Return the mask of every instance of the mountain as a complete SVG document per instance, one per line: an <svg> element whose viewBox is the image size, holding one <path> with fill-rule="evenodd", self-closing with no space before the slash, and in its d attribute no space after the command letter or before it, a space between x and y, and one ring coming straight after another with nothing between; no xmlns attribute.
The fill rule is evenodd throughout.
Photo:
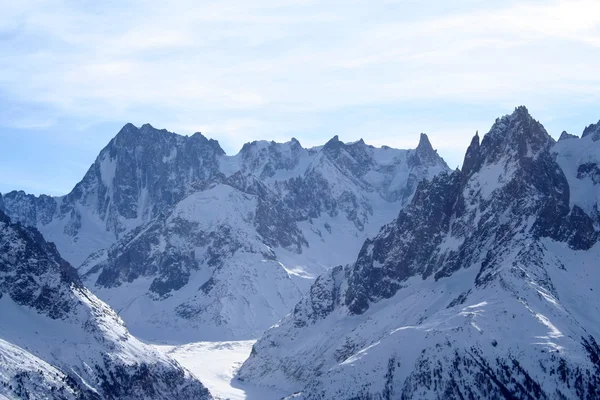
<svg viewBox="0 0 600 400"><path fill-rule="evenodd" d="M562 169L569 184L570 192L570 207L577 207L592 218L596 227L600 225L600 212L598 206L600 202L600 121L596 124L592 124L585 129L582 138L572 137L567 140L560 140L552 150L556 156L556 160Z"/></svg>
<svg viewBox="0 0 600 400"><path fill-rule="evenodd" d="M87 285L99 296L117 309L135 335L153 341L232 340L254 338L286 314L300 299L317 275L333 264L349 261L358 254L361 243L384 223L390 221L410 198L420 180L447 170L447 166L432 148L426 136L422 135L419 147L413 151L370 147L362 141L345 145L336 136L320 148L304 149L296 139L286 143L254 142L245 145L238 155L219 157L219 173L190 185L186 196L161 215L131 231L109 248L92 254L78 269Z"/></svg>
<svg viewBox="0 0 600 400"><path fill-rule="evenodd" d="M82 180L68 195L56 198L12 192L0 196L0 208L15 220L39 229L47 239L55 243L61 255L75 266L87 287L118 311L135 335L150 340L185 341L203 339L232 339L256 337L288 312L302 297L316 276L332 265L351 262L357 255L363 241L396 216L401 208L410 201L419 181L449 169L423 133L415 150L370 147L363 141L344 143L336 136L322 146L306 149L295 139L285 143L258 141L247 143L235 156L227 156L216 141L207 139L199 133L186 137L145 125L140 128L127 124L101 152Z"/></svg>
<svg viewBox="0 0 600 400"><path fill-rule="evenodd" d="M211 178L218 174L218 157L225 154L216 141L207 139L199 133L186 137L163 130L158 130L147 124L139 128L127 123L100 153L81 181L66 196L58 197L28 195L21 191L3 194L0 206L13 220L38 228L45 238L56 244L62 256L74 266L78 266L91 253L107 247L136 227L150 220L171 207L184 197L191 183Z"/></svg>
<svg viewBox="0 0 600 400"><path fill-rule="evenodd" d="M38 231L13 222L0 210L0 326L0 398L105 399L211 399L208 390L193 376L168 357L131 336L116 313L83 286L74 269L60 257L54 245L45 241Z"/></svg>
<svg viewBox="0 0 600 400"><path fill-rule="evenodd" d="M365 241L354 263L334 267L317 278L306 296L295 306L294 310L266 332L254 346L251 355L238 373L239 379L287 390L294 398L315 399L470 398L587 399L600 398L600 303L598 262L600 258L597 167L600 160L600 142L594 125L580 138L566 138L556 143L524 107L519 107L511 114L498 119L482 140L476 134L467 150L462 169L421 182L409 204L374 237Z"/></svg>

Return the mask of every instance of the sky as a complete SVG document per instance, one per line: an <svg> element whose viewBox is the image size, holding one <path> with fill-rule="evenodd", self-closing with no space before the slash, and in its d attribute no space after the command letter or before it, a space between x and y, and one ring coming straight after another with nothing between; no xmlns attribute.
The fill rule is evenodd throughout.
<svg viewBox="0 0 600 400"><path fill-rule="evenodd" d="M259 139L285 141L295 137L306 147L322 144L335 135L348 142L363 138L369 145L414 148L423 131L452 168L460 165L467 146L475 132L486 133L497 118L524 104L556 139L563 130L580 135L585 126L600 120L600 0L541 1L435 0L424 2L413 0L277 0L166 1L22 0L0 2L0 192L20 189L36 194L64 195L81 179L100 151L127 121L139 126L145 123L185 135L199 131L217 140L228 154L236 154L245 142Z"/></svg>

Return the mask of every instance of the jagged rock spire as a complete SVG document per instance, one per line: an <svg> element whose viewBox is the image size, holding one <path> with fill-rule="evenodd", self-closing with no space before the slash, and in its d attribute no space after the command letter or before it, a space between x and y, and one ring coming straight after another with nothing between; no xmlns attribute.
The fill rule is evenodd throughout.
<svg viewBox="0 0 600 400"><path fill-rule="evenodd" d="M428 134L422 133L420 135L419 143L416 149L418 153L419 152L424 153L428 153L435 152L435 151L432 146L427 135Z"/></svg>
<svg viewBox="0 0 600 400"><path fill-rule="evenodd" d="M472 173L477 171L481 164L480 138L477 131L471 142L466 152L465 157L463 163L462 171L466 177L469 177Z"/></svg>
<svg viewBox="0 0 600 400"><path fill-rule="evenodd" d="M412 165L423 165L430 166L435 165L441 162L443 165L447 166L442 158L438 154L431 144L428 137L426 133L421 133L420 136L419 143L413 154L411 155L409 163Z"/></svg>

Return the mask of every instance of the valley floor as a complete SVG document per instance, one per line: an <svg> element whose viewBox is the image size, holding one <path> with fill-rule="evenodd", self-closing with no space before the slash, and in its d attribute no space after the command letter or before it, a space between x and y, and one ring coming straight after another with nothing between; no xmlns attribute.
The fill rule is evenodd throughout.
<svg viewBox="0 0 600 400"><path fill-rule="evenodd" d="M282 393L277 390L254 386L248 383L239 381L234 378L236 371L248 357L256 340L247 340L245 341L210 342L201 342L191 343L179 346L165 345L153 345L158 349L167 353L195 375L210 391L215 398L221 400L229 399L234 400L274 400L282 398L287 393Z"/></svg>

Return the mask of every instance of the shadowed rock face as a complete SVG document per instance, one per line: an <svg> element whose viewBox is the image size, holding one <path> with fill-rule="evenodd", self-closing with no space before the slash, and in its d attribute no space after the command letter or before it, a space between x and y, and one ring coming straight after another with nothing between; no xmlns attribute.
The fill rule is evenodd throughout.
<svg viewBox="0 0 600 400"><path fill-rule="evenodd" d="M39 312L45 314L54 319L65 318L77 305L69 294L72 287L81 288L82 286L76 271L60 257L54 245L45 241L40 233L34 228L25 227L18 223L14 225L4 213L0 210L0 293L10 296L17 304L34 308Z"/></svg>
<svg viewBox="0 0 600 400"><path fill-rule="evenodd" d="M600 140L600 121L597 121L599 122L595 124L591 124L585 128L582 134L582 138L589 136L591 136L593 141L597 141Z"/></svg>
<svg viewBox="0 0 600 400"><path fill-rule="evenodd" d="M332 270L317 279L310 292L280 324L267 332L256 344L253 352L240 371L239 378L274 384L283 377L307 399L340 398L590 398L598 397L596 322L573 305L583 295L587 305L599 301L585 274L599 275L587 260L598 259L599 231L593 215L571 201L569 180L556 160L555 143L540 123L532 118L525 107L518 107L512 114L498 119L481 141L476 133L466 153L462 169L420 183L410 203L401 210L397 219L383 227L376 237L366 240L354 264ZM595 166L590 163L576 167L578 179L594 182ZM537 348L541 337L560 342L560 351ZM553 327L548 337L543 334L548 327Z"/></svg>
<svg viewBox="0 0 600 400"><path fill-rule="evenodd" d="M128 123L101 153L98 159L88 172L81 183L66 197L66 204L85 200L89 193L98 190L99 201L97 211L102 219L112 216L120 216L126 219L136 219L141 218L146 220L176 203L185 195L190 183L209 179L219 174L217 158L224 153L216 141L207 139L199 133L185 137L144 125L139 129ZM140 200L145 200L149 208L140 207ZM121 227L115 226L117 233Z"/></svg>

